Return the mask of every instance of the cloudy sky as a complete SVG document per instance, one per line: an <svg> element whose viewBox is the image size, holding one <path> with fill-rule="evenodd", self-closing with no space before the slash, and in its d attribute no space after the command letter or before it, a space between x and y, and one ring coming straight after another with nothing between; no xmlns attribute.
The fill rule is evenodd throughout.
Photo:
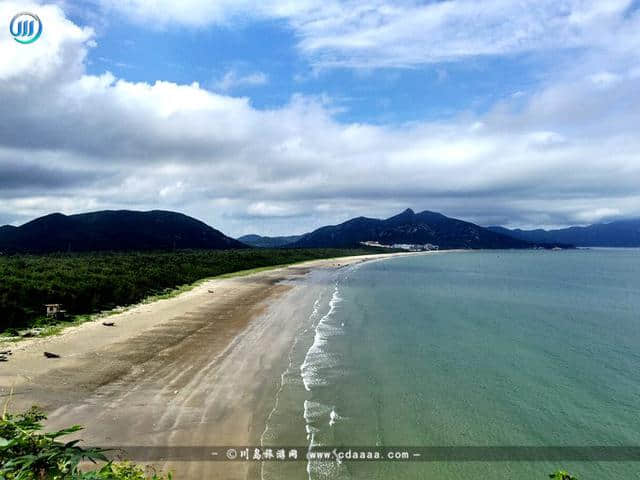
<svg viewBox="0 0 640 480"><path fill-rule="evenodd" d="M582 224L640 215L640 1L625 0L278 0L112 0L32 2L0 0L0 224L18 224L53 211L72 213L111 208L180 210L233 235L298 233L355 216L389 216L405 208L434 210L479 223L526 227ZM24 10L38 14L43 24L42 36L29 46L16 43L8 30L11 17Z"/></svg>

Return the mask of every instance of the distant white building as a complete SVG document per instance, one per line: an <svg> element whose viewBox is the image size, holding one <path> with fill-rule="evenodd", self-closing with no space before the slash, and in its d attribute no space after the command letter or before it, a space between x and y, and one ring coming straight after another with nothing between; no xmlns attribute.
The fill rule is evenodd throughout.
<svg viewBox="0 0 640 480"><path fill-rule="evenodd" d="M393 244L389 245L385 244L381 244L376 241L365 241L360 244L365 246L374 247L394 249L398 249L415 252L422 251L429 251L438 250L440 246L428 243L426 244Z"/></svg>
<svg viewBox="0 0 640 480"><path fill-rule="evenodd" d="M374 247L387 248L391 248L391 246L389 245L383 245L376 241L366 241L364 242L360 242L361 245L365 246Z"/></svg>
<svg viewBox="0 0 640 480"><path fill-rule="evenodd" d="M60 317L64 317L66 311L62 309L62 305L60 304L45 304L46 312L46 316L49 317L54 317L58 318Z"/></svg>

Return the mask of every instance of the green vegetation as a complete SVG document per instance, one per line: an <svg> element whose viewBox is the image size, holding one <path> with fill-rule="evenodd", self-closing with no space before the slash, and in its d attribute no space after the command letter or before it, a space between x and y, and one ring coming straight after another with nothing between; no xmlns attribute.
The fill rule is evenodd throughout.
<svg viewBox="0 0 640 480"><path fill-rule="evenodd" d="M550 478L554 480L578 480L578 478L574 476L573 476L567 472L562 470L556 472L555 473L549 474L549 479Z"/></svg>
<svg viewBox="0 0 640 480"><path fill-rule="evenodd" d="M191 250L163 252L102 253L0 256L0 332L15 334L17 329L31 327L46 327L45 333L54 333L59 330L59 323L44 316L44 303L61 303L74 323L88 319L78 317L137 303L151 296L156 298L170 295L201 279L252 269L258 269L322 258L328 258L378 252L370 249L249 249L245 250Z"/></svg>
<svg viewBox="0 0 640 480"><path fill-rule="evenodd" d="M42 433L42 422L47 417L38 409L34 407L30 410L14 416L5 412L0 420L0 478L10 480L160 480L171 480L171 475L159 476L152 472L147 475L143 467L129 463L114 463L107 460L102 449L85 449L77 445L79 441L62 442L57 439L77 432L83 428L77 426L51 433ZM79 468L80 462L105 462L101 467L90 471L81 471Z"/></svg>

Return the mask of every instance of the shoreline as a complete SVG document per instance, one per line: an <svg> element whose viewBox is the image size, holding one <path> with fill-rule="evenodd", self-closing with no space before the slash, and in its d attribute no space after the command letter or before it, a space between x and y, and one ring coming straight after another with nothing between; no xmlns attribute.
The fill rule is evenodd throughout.
<svg viewBox="0 0 640 480"><path fill-rule="evenodd" d="M134 304L116 307L112 309L90 314L81 314L75 315L68 320L53 324L47 327L53 329L55 333L46 333L38 336L12 337L0 337L0 349L7 349L15 352L28 348L34 343L53 337L59 337L74 332L88 324L93 324L107 320L111 321L113 317L121 317L131 314L137 315L147 307L187 294L199 288L203 288L213 282L230 279L246 277L269 272L276 273L283 270L298 267L308 268L310 270L316 268L326 268L325 263L339 263L340 260L344 260L345 264L357 263L358 259L372 261L379 257L383 259L392 256L417 252L396 252L389 254L376 254L326 258L256 268L238 271L200 279L192 283L178 286L165 293L149 296ZM87 317L79 321L78 317Z"/></svg>
<svg viewBox="0 0 640 480"><path fill-rule="evenodd" d="M73 315L69 320L65 320L44 327L39 335L19 337L8 337L0 336L0 349L19 350L19 346L27 344L36 340L64 334L87 323L92 323L105 320L109 320L112 316L125 314L137 308L154 304L160 301L171 299L189 292L209 282L252 275L299 266L309 266L310 269L314 267L313 263L320 261L337 261L342 258L354 259L381 256L385 257L393 254L373 254L342 257L325 258L287 263L236 271L215 276L203 278L187 284L177 286L164 293L151 295L136 303L117 307L95 313ZM39 327L31 327L24 330L35 329Z"/></svg>
<svg viewBox="0 0 640 480"><path fill-rule="evenodd" d="M273 387L273 377L297 329L292 323L292 310L309 307L304 300L292 301L285 298L291 291L305 291L305 276L314 269L336 270L344 266L417 253L391 253L316 260L251 273L199 281L189 290L172 297L137 305L108 317L115 327L103 327L101 318L70 327L55 336L33 338L7 345L13 352L8 362L0 364L0 394L5 402L11 394L9 409L16 411L38 404L49 414L48 429L64 428L74 424L86 426L78 437L93 445L245 445L255 443L261 409L269 408L263 392ZM176 473L175 479L201 478L204 471L209 475L212 467L221 469L222 478L247 478L247 466L233 464L235 473L226 473L231 465L224 463L189 462L182 464L163 465ZM59 354L61 358L45 358L43 351ZM279 314L268 315L275 308Z"/></svg>

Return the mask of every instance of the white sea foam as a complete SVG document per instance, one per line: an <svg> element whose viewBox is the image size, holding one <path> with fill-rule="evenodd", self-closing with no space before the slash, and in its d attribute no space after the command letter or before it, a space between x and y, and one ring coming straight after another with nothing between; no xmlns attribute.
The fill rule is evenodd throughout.
<svg viewBox="0 0 640 480"><path fill-rule="evenodd" d="M321 430L313 424L320 424L322 418L328 415L331 408L328 406L316 401L306 400L304 402L304 411L303 415L306 424L305 427L310 448L318 445L317 439L317 435Z"/></svg>
<svg viewBox="0 0 640 480"><path fill-rule="evenodd" d="M326 347L332 337L342 335L344 323L336 324L332 322L338 305L342 300L338 283L336 282L328 307L326 314L321 317L315 327L315 332L313 342L306 355L300 369L305 389L310 392L315 387L327 384L328 380L326 376L320 374L323 370L339 368L339 360L327 352ZM328 432L322 431L321 426L326 424L328 417L330 426L339 418L334 408L314 400L304 400L304 410L305 428L309 451L323 444L323 439ZM343 478L343 466L334 461L308 461L307 466L307 473L310 480L316 478Z"/></svg>
<svg viewBox="0 0 640 480"><path fill-rule="evenodd" d="M330 420L329 421L329 425L332 426L340 419L340 417L335 410L335 406L334 409L332 409L329 415Z"/></svg>
<svg viewBox="0 0 640 480"><path fill-rule="evenodd" d="M312 451L316 448L325 445L333 445L333 434L328 430L318 427L326 422L327 417L335 421L340 418L337 414L334 408L316 401L306 400L304 404L304 416L307 423L306 427L307 437L309 443L308 450ZM335 457L328 460L311 460L307 462L307 472L309 480L316 479L350 479L349 471L339 458Z"/></svg>
<svg viewBox="0 0 640 480"><path fill-rule="evenodd" d="M287 377L291 371L293 366L293 355L296 347L301 337L307 333L310 327L303 330L300 334L296 336L288 353L288 364L284 371L281 374L281 379L280 386L275 396L274 405L265 422L265 428L260 438L261 447L265 445L265 439L267 438L269 430L269 426L273 416L278 410L281 395L287 382ZM315 301L309 319L311 326L315 325L315 322L319 314L319 311L323 294L321 293ZM261 479L264 479L264 462L261 466ZM309 441L309 436L306 437Z"/></svg>
<svg viewBox="0 0 640 480"><path fill-rule="evenodd" d="M344 331L339 327L331 325L329 322L337 307L341 299L337 282L336 284L329 305L328 311L319 321L316 326L313 344L310 347L300 368L303 381L306 390L311 391L312 386L325 385L327 380L322 379L318 374L319 368L329 368L337 365L334 359L324 349L330 336L341 335Z"/></svg>

